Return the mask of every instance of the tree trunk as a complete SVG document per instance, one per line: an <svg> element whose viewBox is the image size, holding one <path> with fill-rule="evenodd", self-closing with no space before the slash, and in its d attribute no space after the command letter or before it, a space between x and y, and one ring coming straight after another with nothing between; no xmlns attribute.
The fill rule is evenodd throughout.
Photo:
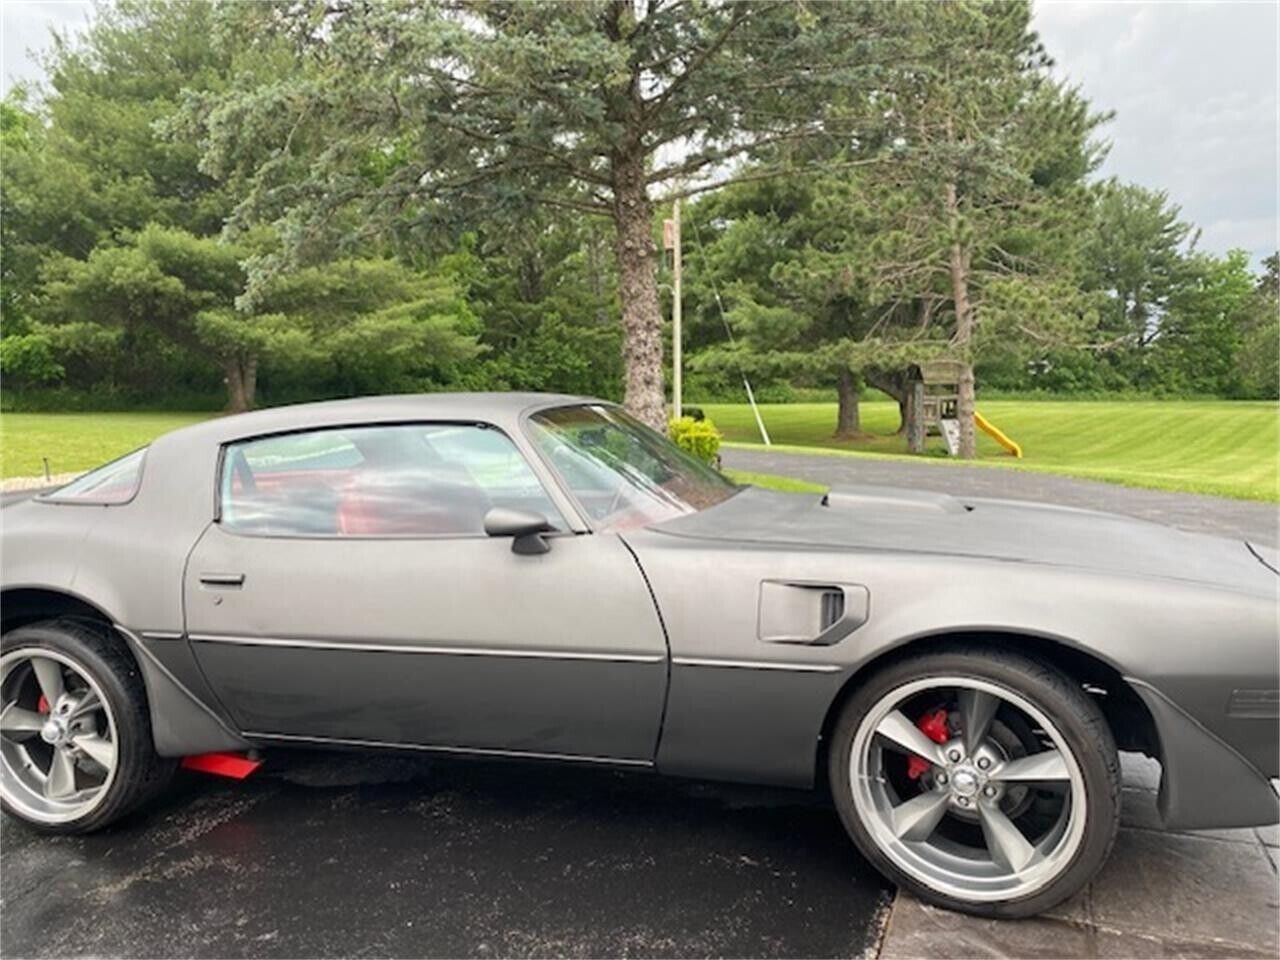
<svg viewBox="0 0 1280 960"><path fill-rule="evenodd" d="M860 425L860 397L861 391L858 377L846 368L841 368L838 379L838 408L837 427L834 435L835 439L855 439L863 436Z"/></svg>
<svg viewBox="0 0 1280 960"><path fill-rule="evenodd" d="M963 459L976 459L976 436L975 415L976 405L973 365L966 363L962 369L958 386L957 403L957 416L960 428L959 456Z"/></svg>
<svg viewBox="0 0 1280 960"><path fill-rule="evenodd" d="M952 342L964 364L958 386L957 415L960 430L959 455L962 459L976 459L976 436L974 416L976 404L972 357L972 345L974 329L974 313L969 294L970 252L959 242L959 210L956 184L946 183L946 203L953 233L949 262L956 322L956 330Z"/></svg>
<svg viewBox="0 0 1280 960"><path fill-rule="evenodd" d="M662 363L661 322L651 221L652 210L645 183L643 155L615 157L613 165L613 217L615 225L619 291L624 332L623 349L625 387L624 404L626 409L644 423L665 434L666 418Z"/></svg>
<svg viewBox="0 0 1280 960"><path fill-rule="evenodd" d="M233 413L245 412L253 408L256 394L257 366L257 358L251 358L244 360L237 358L224 359L224 371L228 394L228 412Z"/></svg>
<svg viewBox="0 0 1280 960"><path fill-rule="evenodd" d="M895 435L903 435L908 432L909 426L917 412L916 392L912 383L908 382L903 391L901 397L896 397L899 409L900 423Z"/></svg>
<svg viewBox="0 0 1280 960"><path fill-rule="evenodd" d="M915 454L923 454L925 450L926 429L923 417L924 389L923 380L914 380L908 384L907 393L906 409L903 415L906 426L907 442L909 452Z"/></svg>
<svg viewBox="0 0 1280 960"><path fill-rule="evenodd" d="M256 390L258 361L256 357L251 357L244 361L242 374L244 397L247 409L253 409L256 405Z"/></svg>
<svg viewBox="0 0 1280 960"><path fill-rule="evenodd" d="M602 326L611 321L604 303L604 272L601 239L597 221L593 221L588 225L589 232L586 245L588 257L589 282L591 293L597 305L596 322Z"/></svg>
<svg viewBox="0 0 1280 960"><path fill-rule="evenodd" d="M224 363L225 380L228 392L228 412L233 413L245 412L248 408L244 391L244 383L241 369L238 359L228 359Z"/></svg>
<svg viewBox="0 0 1280 960"><path fill-rule="evenodd" d="M895 435L901 436L907 432L912 400L911 381L908 370L902 370L891 372L871 370L865 374L866 381L889 396L898 403L900 421Z"/></svg>

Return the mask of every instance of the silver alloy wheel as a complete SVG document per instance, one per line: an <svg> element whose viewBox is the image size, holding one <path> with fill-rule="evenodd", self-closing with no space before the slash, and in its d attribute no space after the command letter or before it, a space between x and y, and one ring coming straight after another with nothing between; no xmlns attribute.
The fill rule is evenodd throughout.
<svg viewBox="0 0 1280 960"><path fill-rule="evenodd" d="M65 823L86 816L102 803L117 773L119 757L115 718L99 686L80 665L64 654L30 646L6 653L0 659L0 794L11 808L30 820L45 824Z"/></svg>
<svg viewBox="0 0 1280 960"><path fill-rule="evenodd" d="M1039 709L1017 693L990 682L969 677L941 676L910 682L889 692L862 718L852 742L850 772L853 801L860 820L881 851L900 869L937 893L976 903L1027 897L1044 888L1067 869L1081 845L1086 827L1086 795L1082 771L1060 732ZM956 731L943 742L933 741L903 709L909 703L944 703ZM1038 751L1009 736L1010 725L1034 735ZM917 763L915 777L908 766L912 757L922 758L929 766ZM1038 817L1028 816L1033 803Z"/></svg>

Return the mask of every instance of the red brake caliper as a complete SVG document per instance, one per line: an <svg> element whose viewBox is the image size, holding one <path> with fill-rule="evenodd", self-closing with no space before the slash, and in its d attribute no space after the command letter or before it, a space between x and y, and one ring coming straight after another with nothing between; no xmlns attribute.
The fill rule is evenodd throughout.
<svg viewBox="0 0 1280 960"><path fill-rule="evenodd" d="M939 708L933 711L927 712L917 720L917 726L928 738L937 743L945 743L950 737L947 720L947 710ZM909 756L907 772L910 779L916 780L932 766L928 760L918 756Z"/></svg>
<svg viewBox="0 0 1280 960"><path fill-rule="evenodd" d="M50 706L45 695L42 692L37 704L37 713L46 714L50 712Z"/></svg>

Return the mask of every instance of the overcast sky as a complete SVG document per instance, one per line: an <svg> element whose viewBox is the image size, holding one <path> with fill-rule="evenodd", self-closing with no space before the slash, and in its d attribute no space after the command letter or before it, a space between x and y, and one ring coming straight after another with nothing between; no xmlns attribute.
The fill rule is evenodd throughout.
<svg viewBox="0 0 1280 960"><path fill-rule="evenodd" d="M1201 248L1220 253L1236 246L1250 251L1256 261L1277 248L1278 150L1280 3L1268 0L1254 2L1150 3L1043 1L1037 4L1036 25L1061 74L1079 84L1096 108L1117 111L1105 133L1114 146L1101 173L1165 190L1202 231ZM80 28L93 9L85 0L8 0L0 6L4 38L0 72L6 93L15 80L38 80L42 72L30 52L48 47L50 29Z"/></svg>

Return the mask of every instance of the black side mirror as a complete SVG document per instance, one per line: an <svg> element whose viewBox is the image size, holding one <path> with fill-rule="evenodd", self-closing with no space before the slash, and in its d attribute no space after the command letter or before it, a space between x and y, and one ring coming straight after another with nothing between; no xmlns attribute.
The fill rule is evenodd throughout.
<svg viewBox="0 0 1280 960"><path fill-rule="evenodd" d="M485 514L483 524L485 533L492 537L513 537L512 552L522 555L535 555L549 553L550 545L542 535L555 529L545 516L536 512L497 507L490 510Z"/></svg>

